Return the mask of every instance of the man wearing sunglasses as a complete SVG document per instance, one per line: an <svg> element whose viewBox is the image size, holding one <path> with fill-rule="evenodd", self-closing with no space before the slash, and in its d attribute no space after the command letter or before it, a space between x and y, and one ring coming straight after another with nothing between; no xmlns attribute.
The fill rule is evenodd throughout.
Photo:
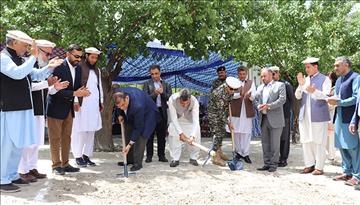
<svg viewBox="0 0 360 205"><path fill-rule="evenodd" d="M45 124L45 120L44 116L45 112L45 107L46 103L45 99L47 92L48 87L53 86L59 90L63 89L67 87L68 81L60 82L55 75L47 78L47 80L39 81L34 80L31 84L32 90L32 99L34 112L35 122L35 129L37 140L35 144L29 146L24 148L22 152L22 155L18 169L21 178L28 181L33 182L39 179L46 178L46 174L42 174L38 172L37 167L39 146L44 144ZM39 49L39 55L35 64L35 67L39 69L47 66L50 60L51 54L55 44L49 41L45 40L36 40L35 42ZM54 59L59 65L64 61L61 59Z"/></svg>
<svg viewBox="0 0 360 205"><path fill-rule="evenodd" d="M82 167L86 167L88 165L93 166L97 165L88 158L91 157L93 153L94 139L95 131L100 130L102 127L101 113L103 109L103 93L101 79L101 74L100 69L95 66L101 53L99 50L93 47L85 48L85 60L79 63L79 66L81 70L81 85L88 87L88 88L92 94L88 97L84 98L80 97L79 99L79 103L81 107L78 112L75 112L75 116L72 129L71 142L71 149L77 164Z"/></svg>
<svg viewBox="0 0 360 205"><path fill-rule="evenodd" d="M232 99L233 95L236 90L240 88L240 83L239 79L232 77L227 77L224 84L221 85L212 92L210 96L209 104L208 109L209 121L210 133L214 140L213 144L216 151L216 155L214 156L212 161L214 165L224 166L227 164L224 162L230 159L223 153L221 148L222 144L222 140L226 135L226 131L225 126L228 126L231 130L233 127L228 121L229 111L228 113L229 104Z"/></svg>
<svg viewBox="0 0 360 205"><path fill-rule="evenodd" d="M50 145L53 172L57 175L63 175L67 172L78 172L79 168L72 167L69 163L69 155L71 139L72 126L73 122L74 112L79 110L78 97L85 97L90 95L89 89L81 85L81 69L76 65L81 61L82 53L82 48L75 44L71 44L67 50L66 57L67 57L61 65L55 68L53 75L62 81L68 81L69 83L67 88L60 90L53 88L49 90L48 106L47 110L48 124L48 130Z"/></svg>

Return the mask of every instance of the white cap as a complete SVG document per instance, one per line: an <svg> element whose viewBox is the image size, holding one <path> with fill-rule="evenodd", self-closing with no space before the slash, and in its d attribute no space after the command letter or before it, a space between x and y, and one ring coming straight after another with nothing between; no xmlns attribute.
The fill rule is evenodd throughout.
<svg viewBox="0 0 360 205"><path fill-rule="evenodd" d="M100 55L101 53L101 51L100 51L94 47L88 47L90 48L85 48L85 53L95 54Z"/></svg>
<svg viewBox="0 0 360 205"><path fill-rule="evenodd" d="M239 79L238 79L234 77L227 77L226 79L226 83L229 87L233 89L237 89L240 88L241 84L240 86L240 82Z"/></svg>
<svg viewBox="0 0 360 205"><path fill-rule="evenodd" d="M303 64L314 63L318 62L319 60L319 58L312 57L308 57L303 61L302 62Z"/></svg>
<svg viewBox="0 0 360 205"><path fill-rule="evenodd" d="M25 33L21 31L17 30L10 30L8 31L7 32L6 37L7 37L23 42L28 44L32 44L33 39Z"/></svg>
<svg viewBox="0 0 360 205"><path fill-rule="evenodd" d="M53 48L57 45L56 44L47 40L35 40L36 45L39 47L49 48Z"/></svg>
<svg viewBox="0 0 360 205"><path fill-rule="evenodd" d="M278 66L273 66L269 67L270 70L274 72L276 71L279 72L280 70Z"/></svg>

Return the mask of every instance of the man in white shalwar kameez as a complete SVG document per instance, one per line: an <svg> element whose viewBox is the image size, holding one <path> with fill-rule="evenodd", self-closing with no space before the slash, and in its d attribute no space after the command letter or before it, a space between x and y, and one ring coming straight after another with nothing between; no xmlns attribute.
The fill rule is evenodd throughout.
<svg viewBox="0 0 360 205"><path fill-rule="evenodd" d="M306 174L311 173L314 175L322 175L325 161L326 159L326 151L327 137L328 121L330 120L329 109L326 100L331 90L331 80L326 76L320 73L318 69L318 58L309 57L303 61L308 75L305 79L302 73L297 74L297 78L299 85L295 92L295 96L297 99L301 99L301 104L299 116L299 122L300 140L303 146L303 151L305 167L302 173Z"/></svg>
<svg viewBox="0 0 360 205"><path fill-rule="evenodd" d="M254 82L251 80L247 80L248 70L245 66L239 66L238 71L238 77L240 81L240 86L239 90L234 93L233 99L231 102L232 115L231 122L234 127L234 139L236 154L238 159L243 158L246 163L252 163L252 162L249 156L250 152L250 148L252 128L252 119L255 115L255 113L252 102L256 94L256 88ZM228 126L225 126L227 132L230 132Z"/></svg>
<svg viewBox="0 0 360 205"><path fill-rule="evenodd" d="M103 92L101 80L101 74L100 69L96 67L96 63L101 52L97 49L93 47L85 48L85 53L86 57L85 61L81 62L79 65L82 71L81 84L82 86L86 86L90 91L91 95L85 98L79 98L79 103L81 103L79 110L75 112L75 117L73 123L72 133L71 138L71 149L77 164L80 166L85 167L88 165L95 166L95 163L90 160L90 158L93 154L94 140L95 132L102 128L102 124L101 113L103 109Z"/></svg>
<svg viewBox="0 0 360 205"><path fill-rule="evenodd" d="M199 156L199 148L191 145L192 141L200 144L201 139L199 119L199 104L197 100L187 89L184 89L179 92L171 95L168 101L170 120L169 129L168 127L169 134L169 138L170 156L173 157L169 167L174 167L178 166L181 154L182 147L184 146L186 141L187 148L190 153L190 163L195 166L198 166L197 160Z"/></svg>
<svg viewBox="0 0 360 205"><path fill-rule="evenodd" d="M61 82L54 76L47 79L48 80L38 81L34 81L31 83L32 89L32 98L35 122L35 131L37 139L36 143L24 148L22 152L22 155L18 169L20 177L31 182L37 181L39 179L46 178L46 174L39 173L37 169L38 158L39 146L44 145L45 123L45 114L46 100L44 103L44 97L46 97L44 91L51 86L55 85L55 89L61 89L62 86L67 87L68 82ZM39 49L39 55L37 59L37 63L35 63L35 67L40 68L45 67L49 62L55 44L49 41L45 40L36 40L35 42Z"/></svg>
<svg viewBox="0 0 360 205"><path fill-rule="evenodd" d="M42 80L50 75L54 67L58 66L62 61L52 60L48 65L41 69L33 68L38 56L38 49L33 39L26 34L20 31L8 31L6 35L6 48L1 52L0 59L0 102L0 114L1 158L1 183L0 188L1 192L16 192L21 190L16 184L28 184L29 182L21 179L18 173L18 167L23 148L36 143L35 124L32 106L31 89L30 80ZM32 43L31 55L25 62L22 57L28 49Z"/></svg>

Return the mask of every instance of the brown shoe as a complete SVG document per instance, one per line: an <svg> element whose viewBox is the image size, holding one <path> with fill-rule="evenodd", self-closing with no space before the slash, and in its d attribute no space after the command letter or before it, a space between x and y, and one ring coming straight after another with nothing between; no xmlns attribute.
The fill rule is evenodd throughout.
<svg viewBox="0 0 360 205"><path fill-rule="evenodd" d="M351 179L353 177L345 174L341 174L341 175L336 176L332 179L335 181L347 181Z"/></svg>
<svg viewBox="0 0 360 205"><path fill-rule="evenodd" d="M42 179L47 177L47 175L45 174L39 173L37 169L32 169L34 170L30 170L29 174L37 178L38 179Z"/></svg>
<svg viewBox="0 0 360 205"><path fill-rule="evenodd" d="M301 174L305 174L312 173L315 169L315 167L313 166L309 167L305 167L302 171Z"/></svg>
<svg viewBox="0 0 360 205"><path fill-rule="evenodd" d="M37 178L33 176L28 173L24 174L19 174L21 179L25 181L31 182L30 183L38 181L37 180Z"/></svg>
<svg viewBox="0 0 360 205"><path fill-rule="evenodd" d="M316 169L311 173L314 175L323 175L324 174L323 170L320 170Z"/></svg>
<svg viewBox="0 0 360 205"><path fill-rule="evenodd" d="M225 162L221 157L219 153L219 150L217 151L215 156L213 156L212 161L213 164L215 165L222 166L226 166L226 163Z"/></svg>
<svg viewBox="0 0 360 205"><path fill-rule="evenodd" d="M218 149L217 149L221 159L225 161L227 161L231 159L226 155L224 154L221 148L221 146L218 146Z"/></svg>
<svg viewBox="0 0 360 205"><path fill-rule="evenodd" d="M355 186L359 184L359 180L354 177L352 177L352 178L346 181L345 184L351 186Z"/></svg>

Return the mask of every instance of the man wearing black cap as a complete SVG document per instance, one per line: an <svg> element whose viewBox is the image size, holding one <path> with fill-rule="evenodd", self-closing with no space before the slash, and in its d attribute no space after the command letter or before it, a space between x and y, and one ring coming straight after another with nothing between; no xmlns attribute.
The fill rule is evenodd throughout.
<svg viewBox="0 0 360 205"><path fill-rule="evenodd" d="M225 83L225 82L227 75L225 66L221 66L217 68L217 71L218 79L214 80L212 84L211 91L211 92L217 88L224 83Z"/></svg>

